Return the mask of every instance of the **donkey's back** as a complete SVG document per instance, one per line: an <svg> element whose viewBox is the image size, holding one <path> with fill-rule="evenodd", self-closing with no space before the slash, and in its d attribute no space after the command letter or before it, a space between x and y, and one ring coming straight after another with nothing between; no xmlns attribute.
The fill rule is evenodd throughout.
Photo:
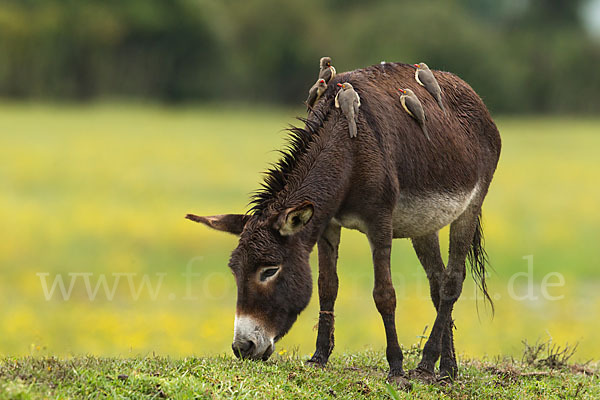
<svg viewBox="0 0 600 400"><path fill-rule="evenodd" d="M385 207L392 207L393 237L417 237L438 230L455 220L471 202L482 200L488 187L499 157L500 139L498 131L482 101L469 85L452 73L433 71L442 89L442 96L447 112L443 112L435 100L414 78L415 68L406 64L386 63L337 75L317 109L317 114L331 109L335 83L349 81L362 98L358 121L358 138L347 139L345 120L340 114L329 115L340 129L338 133L353 149L353 183L335 218L342 226L366 232L366 220L371 219ZM417 124L404 110L400 104L398 88L411 88L419 98L425 111L430 138L426 137Z"/></svg>

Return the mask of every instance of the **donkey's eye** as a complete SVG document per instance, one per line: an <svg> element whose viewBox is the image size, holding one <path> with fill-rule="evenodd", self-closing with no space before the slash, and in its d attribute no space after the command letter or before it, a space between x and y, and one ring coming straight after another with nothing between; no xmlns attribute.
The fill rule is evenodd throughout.
<svg viewBox="0 0 600 400"><path fill-rule="evenodd" d="M278 267L267 267L262 269L260 273L260 280L261 282L265 282L267 280L272 277L279 271L280 267L276 266Z"/></svg>

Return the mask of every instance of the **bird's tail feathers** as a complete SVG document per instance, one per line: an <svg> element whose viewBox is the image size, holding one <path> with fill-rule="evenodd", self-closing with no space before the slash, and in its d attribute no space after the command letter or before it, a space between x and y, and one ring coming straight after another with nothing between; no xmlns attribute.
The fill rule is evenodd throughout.
<svg viewBox="0 0 600 400"><path fill-rule="evenodd" d="M424 122L420 124L421 126L421 128L423 132L428 140L429 141L431 142L430 135L429 137L428 131Z"/></svg>
<svg viewBox="0 0 600 400"><path fill-rule="evenodd" d="M446 114L447 114L446 110L443 104L441 97L440 96L437 100L437 102L439 106L445 115Z"/></svg>
<svg viewBox="0 0 600 400"><path fill-rule="evenodd" d="M354 118L349 118L348 120L350 135L351 138L353 138L357 136L357 129L356 120L355 122Z"/></svg>

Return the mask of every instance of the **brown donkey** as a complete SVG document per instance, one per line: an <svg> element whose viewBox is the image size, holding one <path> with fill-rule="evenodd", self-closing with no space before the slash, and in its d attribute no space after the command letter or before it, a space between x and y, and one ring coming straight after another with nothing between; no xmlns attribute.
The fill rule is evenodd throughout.
<svg viewBox="0 0 600 400"><path fill-rule="evenodd" d="M432 97L414 81L414 68L406 64L387 63L341 74L333 80L302 128L292 128L289 147L277 165L267 173L263 186L254 196L250 213L202 217L189 214L187 218L240 236L239 244L232 254L229 265L235 276L238 290L233 345L234 354L241 357L266 360L274 350L274 343L286 334L309 301L313 289L308 254L318 244L319 275L318 280L320 309L316 350L309 362L324 366L333 350L334 306L338 289L336 266L341 228L357 229L366 235L370 243L374 268L374 301L384 323L387 342L386 356L390 367L388 379L406 383L402 352L398 343L395 325L396 298L390 270L390 255L393 238L410 238L429 280L431 297L438 313L415 376L428 380L435 377L434 365L440 359L440 376L454 378L458 372L453 342L453 306L461 293L466 273L465 260L469 259L473 276L488 299L485 282L485 258L480 221L481 207L499 158L501 143L498 131L482 101L469 85L451 73L434 71L442 91L447 114L442 113ZM332 105L338 82L350 82L362 99L357 121L359 136L350 140L346 118ZM422 133L418 125L400 106L398 88L411 87L423 103L430 142ZM450 227L449 261L446 267L439 252L438 231L449 223Z"/></svg>

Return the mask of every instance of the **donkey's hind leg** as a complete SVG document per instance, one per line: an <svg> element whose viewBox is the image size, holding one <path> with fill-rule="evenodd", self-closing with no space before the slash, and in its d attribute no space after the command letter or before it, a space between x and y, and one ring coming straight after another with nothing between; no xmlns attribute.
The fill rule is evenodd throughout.
<svg viewBox="0 0 600 400"><path fill-rule="evenodd" d="M318 241L318 251L319 271L318 284L319 292L320 308L316 349L314 354L308 362L317 365L325 365L334 347L334 317L333 312L338 290L338 279L336 268L338 253L338 249L340 241L341 227L331 222Z"/></svg>
<svg viewBox="0 0 600 400"><path fill-rule="evenodd" d="M452 321L452 311L455 303L461 294L464 280L466 275L466 268L465 264L467 255L472 245L475 231L477 227L480 205L472 203L459 218L452 222L450 229L450 248L448 265L442 276L440 284L438 313L428 340L424 346L422 359L417 369L433 373L435 364L440 355L442 348L442 338ZM451 371L442 371L442 374L446 373Z"/></svg>
<svg viewBox="0 0 600 400"><path fill-rule="evenodd" d="M426 273L430 286L430 295L435 308L438 310L440 301L440 286L445 268L440 251L438 232L429 235L412 239L414 249ZM455 357L453 341L453 321L450 319L443 334L442 339L440 366L440 372L442 377L447 376L454 378L456 374L457 365ZM433 371L421 371L427 373Z"/></svg>

